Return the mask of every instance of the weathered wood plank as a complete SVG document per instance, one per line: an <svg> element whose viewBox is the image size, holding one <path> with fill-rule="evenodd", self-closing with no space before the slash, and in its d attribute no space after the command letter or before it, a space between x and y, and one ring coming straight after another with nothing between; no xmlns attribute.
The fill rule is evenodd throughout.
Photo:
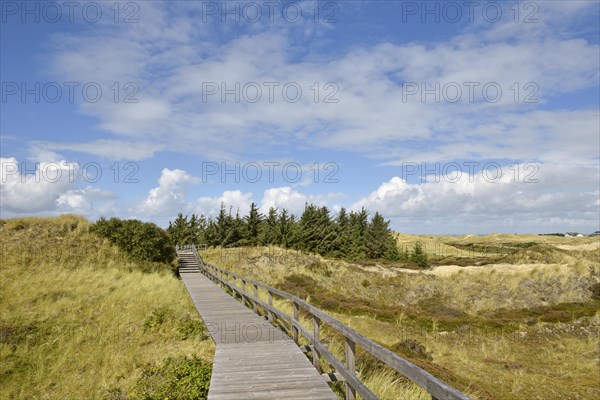
<svg viewBox="0 0 600 400"><path fill-rule="evenodd" d="M196 261L179 251L181 265L185 265L185 269L180 275L196 308L203 320L211 337L217 346L214 362L208 398L210 400L260 399L335 400L336 396L299 347L286 334L246 307L202 274L187 272L199 267ZM255 297L259 287L252 284Z"/></svg>

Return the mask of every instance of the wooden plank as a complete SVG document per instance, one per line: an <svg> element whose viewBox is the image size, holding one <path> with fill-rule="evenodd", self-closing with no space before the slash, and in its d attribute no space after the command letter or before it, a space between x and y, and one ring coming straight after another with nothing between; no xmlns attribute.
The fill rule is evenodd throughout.
<svg viewBox="0 0 600 400"><path fill-rule="evenodd" d="M217 345L208 397L209 400L234 399L260 399L335 400L336 396L302 351L286 334L252 311L244 306L203 274L182 273L181 278L206 326L209 333ZM228 287L234 286L219 269L213 268L214 280L223 277L221 282ZM185 263L189 268L200 267L198 260L191 260L186 254ZM254 296L243 293L244 300L249 303L252 297L257 296L258 286L253 285ZM250 282L246 280L242 284L244 288ZM260 304L254 303L254 308ZM235 276L229 275L235 280Z"/></svg>

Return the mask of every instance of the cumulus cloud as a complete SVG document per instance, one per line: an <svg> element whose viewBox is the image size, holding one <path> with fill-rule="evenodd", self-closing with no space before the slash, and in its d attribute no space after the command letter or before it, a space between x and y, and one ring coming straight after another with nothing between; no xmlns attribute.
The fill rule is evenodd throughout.
<svg viewBox="0 0 600 400"><path fill-rule="evenodd" d="M111 192L89 186L82 189L77 188L80 178L79 168L78 164L65 161L47 161L32 163L20 162L14 157L0 159L0 211L3 216L9 216L40 214L57 214L63 212L75 212L91 218L96 217L101 211L108 211L107 203L118 197Z"/></svg>
<svg viewBox="0 0 600 400"><path fill-rule="evenodd" d="M10 213L54 211L56 207L56 202L60 195L70 189L75 181L76 166L65 161L57 162L43 162L32 164L23 162L19 163L16 158L0 158L1 199L2 211Z"/></svg>
<svg viewBox="0 0 600 400"><path fill-rule="evenodd" d="M174 215L179 212L188 212L189 206L186 197L187 189L188 185L200 183L199 179L189 174L185 170L164 168L158 182L159 186L151 189L145 199L135 207L135 211L147 217L166 216Z"/></svg>
<svg viewBox="0 0 600 400"><path fill-rule="evenodd" d="M114 193L89 186L83 189L79 189L69 190L59 195L56 201L58 208L63 211L74 212L80 213L88 216L92 213L101 213L108 209L104 206L100 207L96 202L98 201L111 200L118 198Z"/></svg>
<svg viewBox="0 0 600 400"><path fill-rule="evenodd" d="M301 214L306 203L312 203L321 206L331 206L331 203L345 196L340 193L333 193L314 195L306 195L288 186L285 187L272 188L264 191L263 197L261 203L261 211L266 214L271 207L280 209L280 210L284 208L297 216Z"/></svg>
<svg viewBox="0 0 600 400"><path fill-rule="evenodd" d="M396 229L416 232L441 231L456 233L465 230L494 230L509 231L513 228L522 232L535 226L562 231L565 226L580 226L592 231L597 230L600 216L597 204L600 193L592 183L600 181L598 167L580 167L575 175L571 169L562 169L558 166L546 168L543 164L531 182L523 179L532 172L521 166L517 168L504 167L499 174L480 171L456 181L456 175L441 178L432 176L424 183L410 183L399 177L394 177L383 183L375 190L352 205L351 209L367 208L372 211L378 211L392 220ZM572 185L561 190L556 190L555 182L570 179L574 181Z"/></svg>
<svg viewBox="0 0 600 400"><path fill-rule="evenodd" d="M241 215L245 215L248 211L253 200L253 195L250 191L245 193L239 190L232 191L224 191L221 196L212 196L214 197L206 196L200 197L195 204L195 208L198 213L213 217L219 214L221 204L224 204L229 213L229 209L234 215L239 211Z"/></svg>

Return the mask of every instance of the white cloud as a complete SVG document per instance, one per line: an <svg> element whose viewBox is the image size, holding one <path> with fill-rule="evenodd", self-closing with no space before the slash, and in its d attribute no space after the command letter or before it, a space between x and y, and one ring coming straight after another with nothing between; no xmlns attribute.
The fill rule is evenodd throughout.
<svg viewBox="0 0 600 400"><path fill-rule="evenodd" d="M3 213L36 212L51 211L55 210L58 197L72 187L75 181L76 166L63 161L59 162L19 163L16 158L0 158L0 185L1 189L0 194L1 204Z"/></svg>
<svg viewBox="0 0 600 400"><path fill-rule="evenodd" d="M563 169L561 165L551 166L542 165L528 184L525 177L533 171L522 166L518 169L503 168L499 179L492 169L489 174L478 172L473 175L464 175L456 183L453 176L430 178L424 183L409 183L397 176L383 183L374 191L351 206L353 210L363 206L372 212L379 211L387 218L391 218L396 229L415 232L461 232L468 228L472 232L483 230L507 231L515 227L522 231L536 226L564 230L565 226L575 226L584 227L592 231L597 230L600 214L597 205L600 193L597 189L597 183L600 179L598 168L594 166ZM571 180L571 184L557 191L556 183Z"/></svg>
<svg viewBox="0 0 600 400"><path fill-rule="evenodd" d="M346 150L381 159L389 159L419 150L419 141L429 142L432 154L453 155L446 148L450 143L460 150L453 158L461 158L477 137L476 147L481 158L490 153L519 154L525 159L546 161L570 159L582 153L581 141L567 142L563 136L544 137L544 131L562 132L575 130L586 143L596 134L597 110L559 110L566 120L538 110L555 96L597 86L599 45L564 33L591 9L584 3L540 7L540 24L516 24L508 17L506 23L476 25L453 38L432 44L383 42L368 48L355 48L340 56L323 59L323 55L309 53L303 58L293 58L290 49L296 46L298 30L289 24L257 25L228 41L223 41L225 24L194 24L184 13L195 5L176 6L148 3L144 16L157 24L122 24L116 29L64 37L57 49L54 65L56 76L84 81L115 82L136 82L140 85L139 104L122 104L103 98L101 102L81 104L83 112L99 118L102 127L112 133L136 141L142 138L155 144L138 153L137 158L149 157L158 149L202 154L210 158L230 159L280 148L282 142L299 146ZM221 102L219 94L204 102L201 88L205 82L226 83L230 88L237 82L280 82L275 101L246 102ZM421 83L459 83L463 88L462 103L422 101L418 95L404 101L402 94L402 81ZM314 103L310 87L315 83L335 82L340 87L337 104ZM302 100L294 105L284 101L279 90L289 81L297 82L304 90ZM481 91L483 84L497 82L503 90L503 97L496 104L482 101ZM523 104L524 96L531 93L524 85L534 82L540 90L533 96L541 101L539 105ZM469 103L465 82L479 82L477 103ZM588 161L596 148L588 146L583 155ZM518 103L511 87L516 81L519 87ZM95 151L95 145L79 146L79 151ZM536 145L549 149L538 155ZM561 18L551 16L558 6ZM267 99L267 88L263 87L263 99Z"/></svg>
<svg viewBox="0 0 600 400"><path fill-rule="evenodd" d="M89 186L83 189L69 190L59 195L56 201L57 205L62 211L71 212L75 212L87 215L89 215L94 212L98 211L97 205L94 203L98 200L110 200L118 198L114 193Z"/></svg>
<svg viewBox="0 0 600 400"><path fill-rule="evenodd" d="M112 160L131 160L136 161L146 159L152 157L156 151L160 150L161 146L153 143L140 141L129 141L106 139L100 139L92 142L80 143L54 142L33 142L30 148L30 158L37 160L57 159L61 156L53 152L55 150L65 150L86 153Z"/></svg>
<svg viewBox="0 0 600 400"><path fill-rule="evenodd" d="M264 191L263 197L261 203L261 211L266 214L271 207L277 208L280 210L284 208L288 210L289 212L298 216L303 212L306 203L312 203L321 206L329 206L333 201L338 200L344 197L344 195L340 193L332 193L316 195L306 195L288 186L284 187L272 188Z"/></svg>
<svg viewBox="0 0 600 400"><path fill-rule="evenodd" d="M198 213L208 216L215 217L220 211L221 204L224 204L228 212L230 209L234 216L239 209L240 215L246 215L253 200L253 196L251 192L247 192L245 193L239 190L235 190L233 191L224 191L222 195L213 197L205 196L198 199L195 208Z"/></svg>
<svg viewBox="0 0 600 400"><path fill-rule="evenodd" d="M3 217L38 214L57 214L63 212L75 212L90 218L94 218L104 211L110 211L110 201L117 199L116 195L108 191L88 186L82 189L76 187L80 179L79 168L77 164L64 161L46 161L33 163L19 162L15 157L9 158L0 158L0 212Z"/></svg>
<svg viewBox="0 0 600 400"><path fill-rule="evenodd" d="M185 171L178 169L172 170L164 167L158 182L159 186L150 190L146 198L139 204L135 207L135 211L146 217L157 217L172 216L179 212L187 212L189 207L186 199L187 187L191 184L196 184L201 181L197 178L192 176Z"/></svg>

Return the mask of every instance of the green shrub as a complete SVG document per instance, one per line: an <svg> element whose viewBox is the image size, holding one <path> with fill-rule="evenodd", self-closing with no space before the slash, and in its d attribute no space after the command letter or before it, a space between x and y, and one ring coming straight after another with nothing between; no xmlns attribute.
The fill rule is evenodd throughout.
<svg viewBox="0 0 600 400"><path fill-rule="evenodd" d="M195 336L199 336L203 339L208 337L205 331L204 326L200 321L192 319L189 314L185 314L180 320L178 326L178 338L181 340L186 340Z"/></svg>
<svg viewBox="0 0 600 400"><path fill-rule="evenodd" d="M425 360L432 361L433 359L432 353L427 351L426 347L418 341L410 339L406 339L393 345L392 348L393 351L402 356L410 358L416 358Z"/></svg>
<svg viewBox="0 0 600 400"><path fill-rule="evenodd" d="M144 332L157 328L164 324L167 320L172 315L172 311L167 307L159 307L161 308L154 309L149 317L147 317L144 323Z"/></svg>
<svg viewBox="0 0 600 400"><path fill-rule="evenodd" d="M135 260L164 263L169 263L176 257L174 246L169 234L163 229L152 223L146 223L136 220L121 220L117 218L106 219L101 218L92 226L91 231L108 239L126 252Z"/></svg>
<svg viewBox="0 0 600 400"><path fill-rule="evenodd" d="M199 400L207 398L212 368L211 364L194 355L190 357L183 356L167 358L162 365L150 365L143 369L141 377L138 380L134 389L132 399L155 400Z"/></svg>
<svg viewBox="0 0 600 400"><path fill-rule="evenodd" d="M414 263L420 268L425 269L429 267L429 264L427 256L423 249L421 242L416 242L410 257L410 260Z"/></svg>

